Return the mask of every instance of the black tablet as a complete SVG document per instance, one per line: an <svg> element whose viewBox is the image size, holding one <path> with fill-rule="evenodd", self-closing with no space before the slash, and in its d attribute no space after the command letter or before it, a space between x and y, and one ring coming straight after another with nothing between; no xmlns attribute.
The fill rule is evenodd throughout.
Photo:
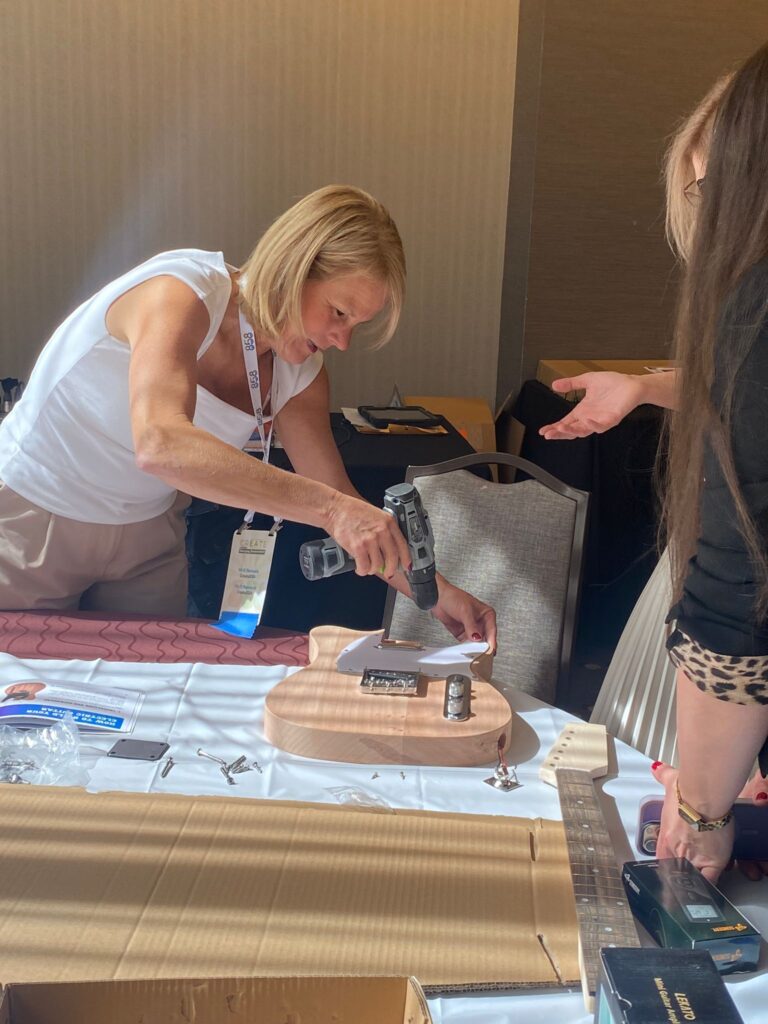
<svg viewBox="0 0 768 1024"><path fill-rule="evenodd" d="M442 419L420 406L385 407L367 406L359 406L358 411L372 426L382 429L392 425L415 426L429 428L439 426Z"/></svg>

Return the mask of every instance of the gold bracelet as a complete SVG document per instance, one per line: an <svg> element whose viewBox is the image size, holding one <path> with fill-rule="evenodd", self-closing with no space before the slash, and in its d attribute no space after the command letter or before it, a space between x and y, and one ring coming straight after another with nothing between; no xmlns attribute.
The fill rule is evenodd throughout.
<svg viewBox="0 0 768 1024"><path fill-rule="evenodd" d="M706 819L690 805L685 802L681 797L678 780L676 780L675 787L679 816L691 827L698 831L712 831L721 829L727 825L731 820L732 816L732 811L728 811L726 814L719 818L711 820Z"/></svg>

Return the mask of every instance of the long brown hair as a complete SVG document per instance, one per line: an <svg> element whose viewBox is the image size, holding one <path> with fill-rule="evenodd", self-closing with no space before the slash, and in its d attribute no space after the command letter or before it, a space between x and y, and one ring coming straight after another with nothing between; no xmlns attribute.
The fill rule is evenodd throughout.
<svg viewBox="0 0 768 1024"><path fill-rule="evenodd" d="M679 412L668 418L669 452L664 514L671 555L674 594L679 598L699 533L699 512L705 452L708 444L717 459L734 502L739 525L757 574L756 615L762 619L768 607L768 561L765 542L749 513L734 468L731 437L734 391L737 372L755 341L768 312L768 292L750 271L768 255L768 44L756 52L727 83L717 106L706 161L706 179L695 217L695 228L687 239L686 265L680 295L675 335L675 360L680 367Z"/></svg>

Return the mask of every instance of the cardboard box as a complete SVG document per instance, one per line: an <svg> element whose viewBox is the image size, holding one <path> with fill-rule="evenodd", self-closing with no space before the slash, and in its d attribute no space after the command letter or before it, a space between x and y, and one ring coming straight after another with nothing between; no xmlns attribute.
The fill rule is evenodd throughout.
<svg viewBox="0 0 768 1024"><path fill-rule="evenodd" d="M601 966L595 1008L595 1024L668 1024L672 1021L695 1021L699 1024L744 1024L709 954L694 950L646 948L604 948L600 950Z"/></svg>
<svg viewBox="0 0 768 1024"><path fill-rule="evenodd" d="M493 452L497 451L495 426L493 416L488 405L484 400L477 398L408 395L403 400L405 405L419 405L434 413L444 416L449 422L472 446L477 452Z"/></svg>
<svg viewBox="0 0 768 1024"><path fill-rule="evenodd" d="M674 365L673 361L664 359L643 359L639 360L539 360L537 371L537 380L551 387L554 380L567 377L571 377L592 371L610 371L638 375L672 369ZM564 393L563 397L572 402L578 401L583 395L583 389Z"/></svg>
<svg viewBox="0 0 768 1024"><path fill-rule="evenodd" d="M399 978L270 978L121 981L94 983L60 983L8 985L0 1002L1 1024L135 1024L140 1021L168 1024L231 1024L234 1020L264 1024L338 1024L343 1021L371 1024L432 1024L424 995L415 979Z"/></svg>
<svg viewBox="0 0 768 1024"><path fill-rule="evenodd" d="M634 915L659 944L665 947L703 950L710 954L721 974L751 972L757 968L761 939L760 934L713 884L709 882L688 860L681 858L665 858L660 860L628 862L623 865L622 877L630 906Z"/></svg>
<svg viewBox="0 0 768 1024"><path fill-rule="evenodd" d="M499 816L374 809L280 801L138 793L96 793L30 785L0 787L0 932L4 936L0 983L218 977L414 976L431 991L490 990L532 985L567 985L578 980L578 933L563 823Z"/></svg>

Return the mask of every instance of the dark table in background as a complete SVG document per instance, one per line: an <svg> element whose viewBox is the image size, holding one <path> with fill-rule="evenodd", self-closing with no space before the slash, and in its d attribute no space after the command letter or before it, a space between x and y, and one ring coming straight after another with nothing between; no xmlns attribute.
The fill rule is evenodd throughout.
<svg viewBox="0 0 768 1024"><path fill-rule="evenodd" d="M303 632L319 624L337 624L356 629L376 629L381 623L387 587L383 581L373 577L359 578L353 573L314 582L306 581L299 568L298 550L303 542L324 536L323 531L299 523L285 522L278 535L267 597L261 625ZM332 413L331 418L334 437L352 483L366 499L382 507L385 488L404 480L407 466L437 463L471 453L472 447L446 420L442 421L448 433L441 435L361 435L348 425L340 413ZM195 500L188 514L187 551L190 567L188 615L211 619L218 618L233 533L242 521L244 511ZM283 469L292 469L283 449L273 450L270 463ZM268 529L272 523L271 517L255 516L254 528Z"/></svg>
<svg viewBox="0 0 768 1024"><path fill-rule="evenodd" d="M657 562L656 537L658 514L653 477L663 413L654 406L640 406L614 428L603 434L567 441L546 441L537 434L540 427L559 419L573 409L573 405L538 381L527 381L519 394L513 415L526 427L522 456L545 469L565 483L590 492L590 509L577 649L612 650L641 591Z"/></svg>

